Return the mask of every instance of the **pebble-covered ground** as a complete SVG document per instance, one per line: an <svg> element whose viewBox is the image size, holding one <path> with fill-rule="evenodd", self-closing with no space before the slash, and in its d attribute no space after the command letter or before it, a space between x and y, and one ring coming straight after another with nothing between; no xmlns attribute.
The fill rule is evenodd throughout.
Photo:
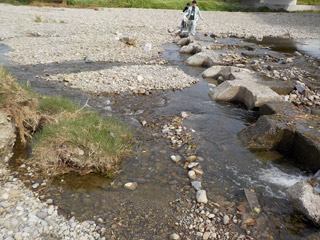
<svg viewBox="0 0 320 240"><path fill-rule="evenodd" d="M198 81L195 78L191 77L182 71L176 68L156 65L137 65L133 66L111 67L113 68L97 71L90 71L71 74L63 74L51 75L45 79L49 81L53 81L64 82L71 87L81 89L88 92L101 93L113 93L130 92L146 94L153 90L178 89L185 88Z"/></svg>
<svg viewBox="0 0 320 240"><path fill-rule="evenodd" d="M100 9L96 11L92 9L76 9L18 6L20 7L1 4L0 11L0 40L13 49L9 54L13 61L26 65L33 64L42 64L80 60L88 57L93 61L128 62L142 63L151 61L159 58L160 46L172 40L175 36L168 34L168 30L173 32L179 27L181 19L181 11L169 10L137 9ZM320 14L268 13L244 13L222 12L203 12L205 21L198 24L198 31L203 32L210 32L247 37L253 36L259 38L263 36L290 36L294 38L318 38L320 34L319 24L320 20ZM119 40L124 37L128 37L135 41L135 46L131 46Z"/></svg>

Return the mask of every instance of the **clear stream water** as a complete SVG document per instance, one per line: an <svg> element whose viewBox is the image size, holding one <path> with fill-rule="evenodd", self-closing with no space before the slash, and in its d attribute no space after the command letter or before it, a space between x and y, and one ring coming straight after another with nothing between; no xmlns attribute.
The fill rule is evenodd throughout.
<svg viewBox="0 0 320 240"><path fill-rule="evenodd" d="M10 50L4 45L0 45L0 63L8 67L19 82L30 81L32 87L41 94L65 96L75 101L83 103L89 98L89 106L103 115L114 115L132 127L137 143L133 156L123 162L123 171L113 180L97 175L78 176L71 174L56 178L46 190L46 198L53 198L63 214L70 216L74 215L81 220L101 217L105 222L106 228L121 232L122 239L166 239L174 224L174 214L168 203L181 196L181 188L189 184L185 170L180 166L171 162L170 155L180 153L177 149L172 149L162 137L154 137L155 130L142 128L138 120L144 119L150 121L159 118L163 119L178 115L183 111L191 112L191 117L183 123L195 131L194 136L197 147L197 154L205 159L201 164L204 170L203 186L207 190L209 198L216 201L223 200L238 202L245 201L243 188L253 188L257 193L262 208L261 219L265 222L256 228L262 232L268 227L275 239L302 239L309 234L318 231L311 225L306 223L295 215L285 195L285 190L298 181L309 179L310 175L302 171L278 153L269 152L254 154L244 148L237 137L237 133L254 122L258 116L257 112L247 110L241 105L230 103L220 103L211 101L208 96L209 82L199 77L204 68L190 67L183 64L188 55L180 55L178 46L169 44L164 47L163 57L172 65L199 79L199 83L181 91L155 92L148 96L136 96L129 94L114 96L93 96L77 90L70 89L59 83L51 83L42 81L37 77L47 74L95 70L114 66L109 63L86 64L82 61L48 65L20 66L12 64L4 57L4 53ZM311 47L305 40L301 46L290 46L290 50L282 51L284 47L267 50L259 47L254 43L245 42L238 39L221 39L220 41L227 44L247 46L254 46L257 52L267 52L285 56L298 49L305 49L306 53L319 54L319 46ZM123 183L130 180L139 182L139 186L135 191L129 192L122 188ZM210 39L201 37L201 40L210 41ZM19 152L26 157L25 151ZM264 41L262 44L271 45ZM115 228L114 222L118 223Z"/></svg>

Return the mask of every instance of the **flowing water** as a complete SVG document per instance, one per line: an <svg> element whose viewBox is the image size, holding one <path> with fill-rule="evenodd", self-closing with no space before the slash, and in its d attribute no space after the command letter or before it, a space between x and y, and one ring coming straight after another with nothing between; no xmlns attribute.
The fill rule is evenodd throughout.
<svg viewBox="0 0 320 240"><path fill-rule="evenodd" d="M190 118L184 121L185 126L194 130L194 138L197 148L197 154L205 159L201 164L205 172L203 180L203 185L210 199L240 202L246 200L242 188L252 188L256 190L262 209L258 231L263 233L267 228L275 239L303 239L307 235L317 230L296 217L285 195L285 190L296 182L308 179L310 176L293 165L291 160L273 152L253 153L244 148L237 137L238 132L256 121L258 116L257 112L247 110L239 104L212 102L208 96L209 82L199 77L204 68L190 67L184 65L184 61L188 56L179 54L179 48L173 44L165 45L164 58L168 60L170 65L180 68L188 74L200 79L199 83L181 91L155 92L148 96L139 96L128 94L123 94L116 96L93 96L77 90L72 90L59 83L44 82L38 78L45 74L85 71L110 67L114 64L103 63L86 64L82 62L73 62L61 64L26 66L19 66L8 63L3 54L10 49L0 44L0 63L8 67L20 82L30 81L32 87L41 94L66 96L74 101L84 103L89 98L88 106L104 115L114 115L132 127L137 143L132 157L124 161L122 172L112 180L94 174L83 176L72 174L61 176L55 179L46 191L46 198L52 198L59 207L61 212L67 216L75 215L80 220L101 218L106 229L106 235L110 236L112 232L120 234L123 239L165 239L174 228L174 213L167 203L181 196L189 183L184 169L170 160L170 155L180 153L175 149L171 148L165 139L156 136L157 130L142 128L139 120L169 119L185 111L190 112ZM128 181L137 181L140 186L134 191L127 191L121 186ZM235 39L223 39L224 43L257 47L255 43L248 43ZM270 54L282 54L275 51L257 48L257 52L270 51ZM205 42L210 39L200 38Z"/></svg>

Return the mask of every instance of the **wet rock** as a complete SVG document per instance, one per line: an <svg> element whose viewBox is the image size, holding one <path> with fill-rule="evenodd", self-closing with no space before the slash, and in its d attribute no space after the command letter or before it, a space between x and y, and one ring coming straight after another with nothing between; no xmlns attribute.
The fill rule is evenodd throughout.
<svg viewBox="0 0 320 240"><path fill-rule="evenodd" d="M313 115L320 116L320 109L312 109L311 112Z"/></svg>
<svg viewBox="0 0 320 240"><path fill-rule="evenodd" d="M246 210L244 206L243 205L239 205L237 208L238 211L243 213L247 211Z"/></svg>
<svg viewBox="0 0 320 240"><path fill-rule="evenodd" d="M119 40L119 41L124 43L130 46L136 46L136 40L128 37L124 37Z"/></svg>
<svg viewBox="0 0 320 240"><path fill-rule="evenodd" d="M212 66L212 67L206 70L202 73L202 77L206 78L210 78L214 79L219 80L219 84L220 83L227 80L241 79L244 79L256 81L257 80L252 71L248 69L226 66Z"/></svg>
<svg viewBox="0 0 320 240"><path fill-rule="evenodd" d="M171 234L169 237L169 240L179 240L180 238L180 236L178 234L174 233L175 234Z"/></svg>
<svg viewBox="0 0 320 240"><path fill-rule="evenodd" d="M192 66L198 66L209 67L213 66L214 62L213 61L207 54L200 52L190 57L186 60L186 64Z"/></svg>
<svg viewBox="0 0 320 240"><path fill-rule="evenodd" d="M300 85L296 85L295 87L296 89L299 93L304 95L306 90L305 91L305 87Z"/></svg>
<svg viewBox="0 0 320 240"><path fill-rule="evenodd" d="M277 114L269 115L264 115L259 118L256 123L238 133L240 139L246 147L252 150L276 150L289 156L294 159L302 169L314 172L320 169L320 132L316 130L319 123L319 120L307 117L304 113L293 108L289 103L282 104L274 104L268 103L268 107L261 107L264 109L261 113L269 114L273 112L277 112Z"/></svg>
<svg viewBox="0 0 320 240"><path fill-rule="evenodd" d="M86 56L84 59L85 62L88 63L93 63L94 61L94 59L90 56Z"/></svg>
<svg viewBox="0 0 320 240"><path fill-rule="evenodd" d="M253 226L255 224L255 220L250 216L251 215L247 213L243 213L241 217L242 223L242 228L244 228L244 229L250 226Z"/></svg>
<svg viewBox="0 0 320 240"><path fill-rule="evenodd" d="M200 164L196 162L191 162L193 163L188 164L188 168L191 169L198 166Z"/></svg>
<svg viewBox="0 0 320 240"><path fill-rule="evenodd" d="M293 91L295 87L294 83L292 82L274 81L264 81L260 83L266 86L267 86L280 95L286 95Z"/></svg>
<svg viewBox="0 0 320 240"><path fill-rule="evenodd" d="M188 118L189 117L189 113L185 112L181 112L181 117L184 118Z"/></svg>
<svg viewBox="0 0 320 240"><path fill-rule="evenodd" d="M188 177L192 180L196 179L196 175L195 171L191 170L188 172Z"/></svg>
<svg viewBox="0 0 320 240"><path fill-rule="evenodd" d="M250 208L252 209L250 210L260 209L260 204L259 204L257 196L254 190L255 189L250 189L244 188L245 195L249 204Z"/></svg>
<svg viewBox="0 0 320 240"><path fill-rule="evenodd" d="M284 101L277 93L270 89L270 88L249 80L234 80L232 81L226 81L221 84L210 91L209 95L212 100L221 101L238 101L244 103L248 109L252 109L256 107L259 107L268 102L279 101Z"/></svg>
<svg viewBox="0 0 320 240"><path fill-rule="evenodd" d="M181 156L177 155L172 155L171 158L171 160L177 163L177 162L181 161Z"/></svg>
<svg viewBox="0 0 320 240"><path fill-rule="evenodd" d="M199 181L193 181L192 180L191 185L194 189L198 191L201 190L201 182Z"/></svg>
<svg viewBox="0 0 320 240"><path fill-rule="evenodd" d="M176 43L180 46L185 46L191 43L191 39L189 38L183 38L181 39Z"/></svg>
<svg viewBox="0 0 320 240"><path fill-rule="evenodd" d="M179 35L180 38L188 38L189 36L188 32L180 32Z"/></svg>
<svg viewBox="0 0 320 240"><path fill-rule="evenodd" d="M186 46L184 46L182 47L179 52L182 53L187 54L191 54L193 55L197 53L201 52L201 46L194 44L190 44Z"/></svg>
<svg viewBox="0 0 320 240"><path fill-rule="evenodd" d="M223 224L225 225L229 224L230 220L229 216L227 215L226 214L223 218Z"/></svg>
<svg viewBox="0 0 320 240"><path fill-rule="evenodd" d="M194 167L193 169L192 167L192 169L195 173L199 175L203 175L204 174L203 170L202 170L199 168Z"/></svg>
<svg viewBox="0 0 320 240"><path fill-rule="evenodd" d="M294 134L294 131L291 126L287 126L284 122L280 122L276 119L272 117L266 116L261 116L256 123L238 133L239 138L243 142L245 146L251 150L263 150L272 149L285 150L290 148Z"/></svg>
<svg viewBox="0 0 320 240"><path fill-rule="evenodd" d="M205 203L205 205L208 201L207 197L206 192L205 190L198 190L196 194L196 199L198 203Z"/></svg>
<svg viewBox="0 0 320 240"><path fill-rule="evenodd" d="M193 162L197 160L197 156L192 155L192 156L187 157L187 162Z"/></svg>
<svg viewBox="0 0 320 240"><path fill-rule="evenodd" d="M319 226L320 226L320 195L314 192L312 187L309 183L305 182L299 182L291 186L287 191L287 195L292 204L295 209L306 216L306 217Z"/></svg>
<svg viewBox="0 0 320 240"><path fill-rule="evenodd" d="M293 117L298 114L299 114L299 111L296 109L294 107L291 103L282 101L283 102L270 102L263 105L259 108L259 112L260 116L267 115L272 115L277 114L289 116Z"/></svg>
<svg viewBox="0 0 320 240"><path fill-rule="evenodd" d="M131 190L135 190L136 189L138 185L137 182L129 182L127 183L123 186L127 189Z"/></svg>
<svg viewBox="0 0 320 240"><path fill-rule="evenodd" d="M302 54L300 52L296 51L294 53L295 56L302 56Z"/></svg>

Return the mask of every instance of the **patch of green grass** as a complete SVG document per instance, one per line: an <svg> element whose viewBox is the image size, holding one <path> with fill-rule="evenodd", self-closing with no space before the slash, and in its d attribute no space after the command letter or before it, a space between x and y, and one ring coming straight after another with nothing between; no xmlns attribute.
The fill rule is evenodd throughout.
<svg viewBox="0 0 320 240"><path fill-rule="evenodd" d="M188 1L182 0L67 0L67 6L72 7L88 8L92 8L96 10L100 7L117 8L142 8L165 9L169 9L182 10L185 6ZM265 7L259 8L255 8L241 5L241 0L199 0L198 3L199 8L204 11L232 11L255 12L274 12L280 10L273 10L269 8ZM5 2L14 4L18 3L23 4L30 4L36 6L66 6L63 4L59 3L55 0L48 0L44 1L36 0L31 2L31 0L0 0L0 2ZM307 1L320 1L318 0L304 0Z"/></svg>
<svg viewBox="0 0 320 240"><path fill-rule="evenodd" d="M39 169L51 175L59 175L71 171L82 173L97 172L110 177L120 169L121 160L131 152L131 145L130 141L131 137L129 129L125 126L121 124L115 119L110 117L106 118L100 116L96 113L87 111L68 116L61 117L56 123L45 125L41 131L35 135L35 145L33 149L34 156L33 161L37 165Z"/></svg>
<svg viewBox="0 0 320 240"><path fill-rule="evenodd" d="M302 5L320 5L320 0L297 0L297 4Z"/></svg>
<svg viewBox="0 0 320 240"><path fill-rule="evenodd" d="M55 124L46 125L35 137L36 142L46 142L47 139L54 138L65 139L66 141L74 146L88 146L89 143L104 150L104 153L109 156L113 156L124 150L128 150L129 146L127 139L129 132L127 128L119 123L115 118L104 118L93 112L86 112L73 119L67 118L61 119Z"/></svg>
<svg viewBox="0 0 320 240"><path fill-rule="evenodd" d="M165 9L176 9L181 10L186 6L186 1L180 0L68 0L68 5L80 6L83 7L89 7L96 6L100 7L123 8L142 8ZM246 7L238 5L239 1L237 0L201 0L203 1L198 1L198 5L201 10L208 11L220 10L223 11L239 11L249 9Z"/></svg>
<svg viewBox="0 0 320 240"><path fill-rule="evenodd" d="M73 113L80 109L80 105L78 104L73 103L69 100L68 99L56 96L46 96L48 97L43 97L39 99L38 104L38 109L41 113L53 115L58 114L62 112L68 112Z"/></svg>

